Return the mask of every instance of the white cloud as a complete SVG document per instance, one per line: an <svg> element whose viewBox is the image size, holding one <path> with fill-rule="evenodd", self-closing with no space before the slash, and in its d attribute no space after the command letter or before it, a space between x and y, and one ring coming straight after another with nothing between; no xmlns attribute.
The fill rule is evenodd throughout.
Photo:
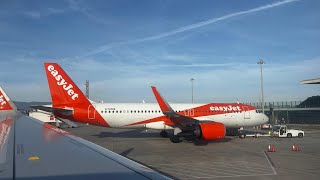
<svg viewBox="0 0 320 180"><path fill-rule="evenodd" d="M91 59L80 63L74 62L68 66L69 73L74 80L84 88L84 83L86 79L90 80L91 86L91 97L95 100L102 100L106 102L139 102L143 99L149 102L154 102L153 94L150 89L150 85L156 85L170 102L189 102L191 93L190 80L191 77L195 78L195 92L196 102L208 102L213 101L226 102L224 101L234 102L238 99L242 102L258 102L260 95L260 69L256 62L249 64L243 63L207 64L190 64L185 65L163 64L162 63L148 66L116 63L101 62ZM298 83L307 77L316 77L320 66L320 57L307 60L301 60L291 64L269 63L264 65L264 73L265 101L296 100L302 100L312 95L316 95L315 86L302 86Z"/></svg>
<svg viewBox="0 0 320 180"><path fill-rule="evenodd" d="M41 13L40 12L32 11L27 11L29 12L24 12L24 14L30 17L35 19L39 19L41 17Z"/></svg>
<svg viewBox="0 0 320 180"><path fill-rule="evenodd" d="M260 71L259 67L255 62L251 64L234 63L220 64L200 64L185 66L166 64L161 64L155 67L151 66L136 65L101 62L91 59L80 62L65 62L60 64L83 91L85 80L90 80L90 89L92 100L102 100L106 102L141 102L143 98L148 102L156 102L149 86L156 85L169 102L190 102L191 92L191 88L190 77L195 78L195 102L235 102L237 99L242 102L258 102L260 90ZM319 94L317 86L309 85L300 85L300 80L317 77L320 64L320 57L312 59L297 61L297 63L287 64L273 64L271 63L264 65L264 73L265 101L298 100L302 100L310 96ZM29 74L29 71L25 72L29 80L12 83L10 82L0 82L0 83L8 92L12 99L19 101L50 101L50 97L45 75L39 64L39 69L36 74ZM15 61L17 65L25 62ZM17 73L11 73L10 76L14 76Z"/></svg>
<svg viewBox="0 0 320 180"><path fill-rule="evenodd" d="M258 12L277 7L291 3L295 2L300 0L285 0L283 1L276 2L274 3L268 4L251 9L243 11L240 11L222 16L217 18L212 18L208 20L196 23L176 29L171 31L162 33L155 35L143 38L121 42L112 43L105 45L101 46L90 52L81 56L82 57L84 57L100 53L108 50L115 47L120 47L118 46L133 44L140 43L148 41L156 40L188 31L189 31L206 26L210 25L214 23L226 20L235 17L244 15Z"/></svg>

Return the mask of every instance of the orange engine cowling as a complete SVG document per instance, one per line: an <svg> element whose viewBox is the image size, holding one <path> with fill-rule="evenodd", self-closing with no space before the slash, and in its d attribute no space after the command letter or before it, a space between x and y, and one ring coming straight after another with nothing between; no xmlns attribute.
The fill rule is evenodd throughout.
<svg viewBox="0 0 320 180"><path fill-rule="evenodd" d="M226 132L224 124L216 122L206 122L208 123L203 123L199 124L200 129L201 133L200 138L207 141L210 140L217 140L222 139L226 136L225 135Z"/></svg>

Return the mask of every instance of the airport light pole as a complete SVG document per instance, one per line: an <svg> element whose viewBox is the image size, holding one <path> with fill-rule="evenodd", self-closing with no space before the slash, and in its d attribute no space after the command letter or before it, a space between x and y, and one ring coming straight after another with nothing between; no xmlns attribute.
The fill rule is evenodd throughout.
<svg viewBox="0 0 320 180"><path fill-rule="evenodd" d="M192 78L189 80L191 81L192 91L192 103L194 102L194 98L193 91L194 93L193 86L193 81L196 79Z"/></svg>
<svg viewBox="0 0 320 180"><path fill-rule="evenodd" d="M256 63L260 65L261 75L261 95L262 103L261 101L262 105L262 111L264 114L264 98L263 83L263 64L265 64L265 61L261 60Z"/></svg>
<svg viewBox="0 0 320 180"><path fill-rule="evenodd" d="M86 96L89 100L89 80L86 80L85 87L86 85Z"/></svg>

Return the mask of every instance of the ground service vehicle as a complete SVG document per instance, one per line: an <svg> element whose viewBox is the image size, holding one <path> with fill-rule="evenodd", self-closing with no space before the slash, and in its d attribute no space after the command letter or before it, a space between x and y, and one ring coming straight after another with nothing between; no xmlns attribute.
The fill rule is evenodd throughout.
<svg viewBox="0 0 320 180"><path fill-rule="evenodd" d="M304 131L300 130L290 129L288 129L286 125L275 125L272 132L271 137L287 137L289 138L294 137L298 137L302 138L304 135Z"/></svg>

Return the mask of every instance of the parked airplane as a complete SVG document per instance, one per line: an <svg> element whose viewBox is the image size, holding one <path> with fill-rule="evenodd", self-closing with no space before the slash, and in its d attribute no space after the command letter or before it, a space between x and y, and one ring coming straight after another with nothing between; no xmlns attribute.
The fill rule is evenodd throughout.
<svg viewBox="0 0 320 180"><path fill-rule="evenodd" d="M182 137L193 137L197 139L211 140L223 138L224 136L225 127L230 128L236 128L259 125L268 122L268 117L257 110L252 106L238 103L220 103L198 104L171 104L171 108L159 94L154 86L152 89L158 101L158 104L154 103L97 103L87 99L81 91L60 66L56 63L44 63L46 73L52 100L52 106L33 106L36 108L52 112L58 117L95 125L116 128L146 128L162 130L160 135L164 137L168 137L167 129L174 129L174 134L169 138L173 142L179 142Z"/></svg>
<svg viewBox="0 0 320 180"><path fill-rule="evenodd" d="M24 115L18 111L10 99L0 86L0 179L85 179L171 179L147 167L128 159L90 142L80 138L49 124L40 121L29 116Z"/></svg>

